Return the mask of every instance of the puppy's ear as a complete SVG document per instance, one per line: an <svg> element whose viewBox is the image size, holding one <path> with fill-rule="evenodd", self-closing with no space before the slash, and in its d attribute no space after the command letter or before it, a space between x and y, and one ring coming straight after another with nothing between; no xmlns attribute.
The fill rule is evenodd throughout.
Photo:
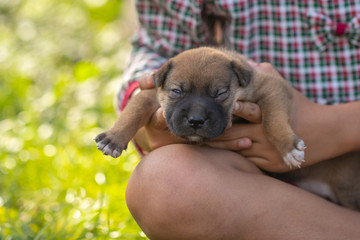
<svg viewBox="0 0 360 240"><path fill-rule="evenodd" d="M172 63L171 59L168 61L160 67L160 68L155 74L153 79L154 79L155 86L158 87L163 86L167 77L167 76L170 71L172 67Z"/></svg>
<svg viewBox="0 0 360 240"><path fill-rule="evenodd" d="M242 61L238 60L234 60L230 62L231 66L231 67L238 79L240 86L245 87L249 84L252 78L253 72L252 68L246 63Z"/></svg>

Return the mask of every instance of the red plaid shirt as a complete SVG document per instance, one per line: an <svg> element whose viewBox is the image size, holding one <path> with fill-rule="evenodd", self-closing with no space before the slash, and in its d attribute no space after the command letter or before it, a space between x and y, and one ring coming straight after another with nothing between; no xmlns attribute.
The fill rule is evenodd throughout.
<svg viewBox="0 0 360 240"><path fill-rule="evenodd" d="M293 86L313 101L323 104L334 104L360 100L360 1L350 0L296 0L292 1L278 0L267 1L263 0L200 0L187 1L179 0L137 0L137 6L140 28L133 40L133 49L129 65L124 74L124 80L119 96L119 103L123 102L137 86L133 84L140 75L158 68L169 58L187 49L198 47L207 44L209 38L206 26L201 17L201 11L206 8L202 5L207 4L207 9L215 9L231 16L231 22L229 28L229 37L230 45L233 49L258 62L271 62L286 79L291 82Z"/></svg>

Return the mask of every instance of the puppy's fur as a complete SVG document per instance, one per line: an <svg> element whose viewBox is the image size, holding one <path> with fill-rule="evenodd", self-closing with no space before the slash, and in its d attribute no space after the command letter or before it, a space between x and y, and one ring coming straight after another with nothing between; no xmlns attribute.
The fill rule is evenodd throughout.
<svg viewBox="0 0 360 240"><path fill-rule="evenodd" d="M292 88L283 78L254 70L247 62L246 58L239 54L232 51L207 47L202 47L197 49L187 50L171 59L161 67L154 77L157 90L142 91L131 99L128 105L108 132L99 135L96 139L99 148L104 154L118 157L139 128L146 123L153 112L161 105L165 112L168 127L174 134L194 142L198 142L221 135L231 120L234 103L238 100L256 102L262 110L264 128L268 138L281 153L286 164L290 167L299 167L304 160L305 143L295 135L290 125L290 120L292 104Z"/></svg>

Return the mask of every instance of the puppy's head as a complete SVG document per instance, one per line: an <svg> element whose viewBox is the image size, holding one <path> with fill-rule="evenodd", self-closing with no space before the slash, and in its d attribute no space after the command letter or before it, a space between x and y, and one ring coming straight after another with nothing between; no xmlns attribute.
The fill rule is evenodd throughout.
<svg viewBox="0 0 360 240"><path fill-rule="evenodd" d="M187 139L191 141L200 141L218 136L222 133L231 120L233 106L236 100L236 93L239 88L245 88L250 82L252 75L252 70L245 60L216 49L203 47L203 48L188 50L171 59L161 67L154 77L155 84L158 88L158 99L165 112L166 119L169 129L176 135Z"/></svg>

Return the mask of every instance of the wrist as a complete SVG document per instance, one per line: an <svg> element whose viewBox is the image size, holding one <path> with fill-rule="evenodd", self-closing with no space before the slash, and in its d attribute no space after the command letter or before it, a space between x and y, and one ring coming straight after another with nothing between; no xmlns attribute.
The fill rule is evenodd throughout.
<svg viewBox="0 0 360 240"><path fill-rule="evenodd" d="M356 124L355 113L351 110L354 110L354 106L350 106L347 104L336 105L332 106L316 104L307 99L299 93L297 91L294 95L294 112L293 127L296 134L303 139L307 147L305 153L306 165L310 165L324 160L333 158L346 153L359 149L359 140L359 136L356 136L355 131L360 132L359 126L360 122ZM354 129L355 125L357 125L357 129Z"/></svg>
<svg viewBox="0 0 360 240"><path fill-rule="evenodd" d="M337 121L337 125L333 127L338 130L338 135L333 136L340 142L342 148L348 151L344 152L359 151L360 149L360 117L359 119L360 113L360 101L344 104L333 106L334 116Z"/></svg>

